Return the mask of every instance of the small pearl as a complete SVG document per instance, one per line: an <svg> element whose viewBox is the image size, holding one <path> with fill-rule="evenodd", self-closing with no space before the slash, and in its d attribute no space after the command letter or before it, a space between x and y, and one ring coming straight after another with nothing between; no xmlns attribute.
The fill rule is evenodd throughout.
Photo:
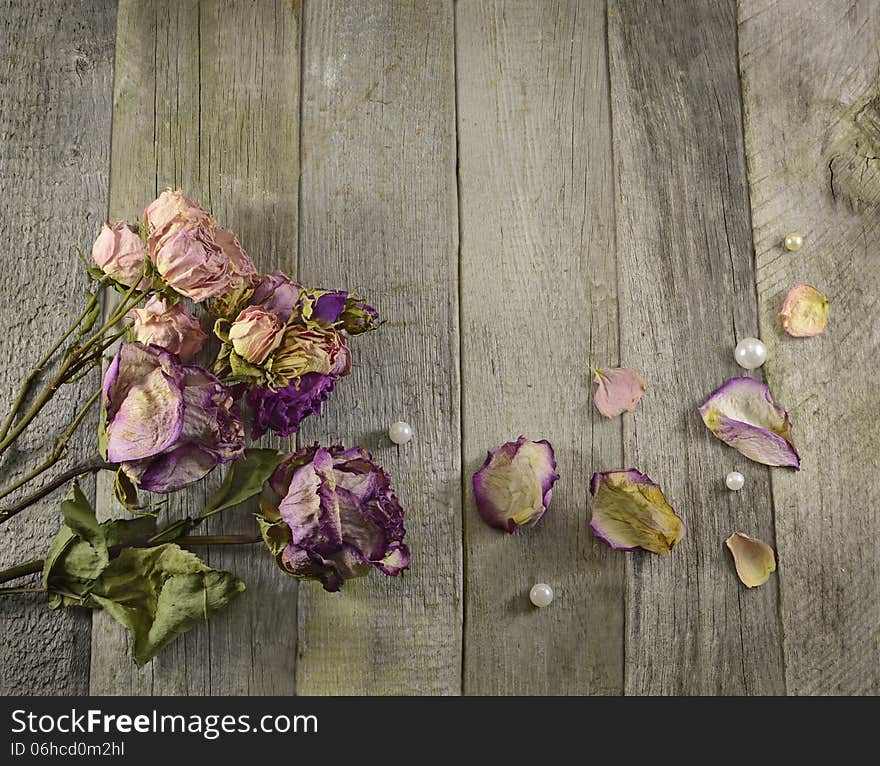
<svg viewBox="0 0 880 766"><path fill-rule="evenodd" d="M792 252L800 251L803 245L803 236L799 233L793 232L786 235L783 242L785 249Z"/></svg>
<svg viewBox="0 0 880 766"><path fill-rule="evenodd" d="M734 355L737 363L742 367L749 370L754 369L763 365L767 357L767 351L766 347L760 339L750 337L742 340L736 346Z"/></svg>
<svg viewBox="0 0 880 766"><path fill-rule="evenodd" d="M389 426L388 435L392 442L399 445L405 444L411 440L414 434L414 430L407 422L401 421L396 421Z"/></svg>
<svg viewBox="0 0 880 766"><path fill-rule="evenodd" d="M731 471L726 475L725 481L727 488L732 491L738 491L743 488L745 481L745 477L739 471Z"/></svg>
<svg viewBox="0 0 880 766"><path fill-rule="evenodd" d="M538 583L533 586L530 591L529 596L531 603L535 606L541 608L548 606L552 602L554 595L552 588L548 584L542 583Z"/></svg>

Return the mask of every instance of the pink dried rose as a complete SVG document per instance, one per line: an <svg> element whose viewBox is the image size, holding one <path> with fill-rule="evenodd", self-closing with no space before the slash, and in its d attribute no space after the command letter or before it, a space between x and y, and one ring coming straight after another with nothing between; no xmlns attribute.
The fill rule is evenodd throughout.
<svg viewBox="0 0 880 766"><path fill-rule="evenodd" d="M600 413L606 417L614 417L626 411L631 412L635 411L636 405L646 390L646 383L638 371L627 368L610 368L595 371L594 376L596 387L594 394L594 402Z"/></svg>
<svg viewBox="0 0 880 766"><path fill-rule="evenodd" d="M473 488L478 512L488 525L510 533L521 527L531 527L538 523L549 507L552 497L552 488L559 477L553 448L547 440L533 441L521 436L514 442L508 442L488 454L484 464L473 476Z"/></svg>
<svg viewBox="0 0 880 766"><path fill-rule="evenodd" d="M231 304L242 301L259 281L259 277L251 260L244 252L233 232L224 228L203 208L194 201L185 197L181 191L167 190L144 211L144 224L148 232L149 256L164 281L179 293L197 302L213 298Z"/></svg>
<svg viewBox="0 0 880 766"><path fill-rule="evenodd" d="M766 384L747 377L732 378L717 389L699 409L702 419L711 432L722 441L736 449L747 458L764 465L789 467L800 470L800 459L793 443L790 418L786 410L775 403Z"/></svg>
<svg viewBox="0 0 880 766"><path fill-rule="evenodd" d="M134 322L132 329L132 339L139 342L158 346L178 355L181 361L189 361L201 350L208 336L203 332L197 318L189 312L181 302L169 307L167 299L152 296L142 309L135 309L131 312Z"/></svg>
<svg viewBox="0 0 880 766"><path fill-rule="evenodd" d="M593 500L590 527L596 537L615 550L630 551L641 549L662 555L668 554L684 535L684 524L667 501L660 487L647 476L635 469L597 472L593 474L590 489Z"/></svg>
<svg viewBox="0 0 880 766"><path fill-rule="evenodd" d="M151 280L143 276L147 257L147 249L136 229L122 221L118 221L111 226L104 223L92 249L92 259L105 274L126 287L131 287L137 284L139 290L145 291L151 286Z"/></svg>
<svg viewBox="0 0 880 766"><path fill-rule="evenodd" d="M733 556L738 576L745 586L751 588L758 587L766 582L772 572L776 570L776 563L773 549L768 545L760 540L751 537L742 532L736 532L724 541Z"/></svg>
<svg viewBox="0 0 880 766"><path fill-rule="evenodd" d="M789 292L780 313L783 327L788 334L794 337L812 337L822 334L826 329L829 317L829 301L825 294L808 284L802 284L792 288Z"/></svg>
<svg viewBox="0 0 880 766"><path fill-rule="evenodd" d="M242 311L231 325L229 331L229 339L236 353L250 363L256 365L263 364L267 358L280 344L284 333L284 327L276 315L259 306L249 306Z"/></svg>

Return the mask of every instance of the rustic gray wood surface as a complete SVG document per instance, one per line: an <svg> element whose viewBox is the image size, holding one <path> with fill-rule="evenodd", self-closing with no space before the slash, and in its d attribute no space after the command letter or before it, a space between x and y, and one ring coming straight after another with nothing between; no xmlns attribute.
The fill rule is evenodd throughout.
<svg viewBox="0 0 880 766"><path fill-rule="evenodd" d="M770 352L765 374L778 400L791 409L803 467L800 474L772 473L787 688L790 694L878 694L880 688L880 560L876 536L880 527L880 436L874 424L880 402L875 377L880 367L880 275L875 237L880 231L880 181L876 161L880 153L880 88L877 47L880 36L880 8L877 4L834 1L815 5L807 16L795 0L772 3L749 0L740 6L740 53L761 332ZM778 314L789 288L807 282L826 292L831 301L830 330L819 338L794 339L782 331ZM801 231L806 241L800 253L788 253L779 245L789 230ZM797 42L771 30L798 14Z"/></svg>
<svg viewBox="0 0 880 766"><path fill-rule="evenodd" d="M767 694L880 693L879 442L874 426L880 391L872 382L880 345L877 263L880 43L880 15L872 3L706 0L661 4L643 0L476 0L323 2L122 0L60 4L6 0L0 6L0 284L4 366L0 373L0 406L7 409L39 346L67 323L83 281L72 248L88 249L102 218L133 217L166 185L181 186L232 228L262 269L281 268L314 285L352 288L373 300L388 321L377 333L352 341L356 367L319 416L306 421L297 441L362 443L388 468L407 507L413 566L399 578L369 577L333 595L282 576L262 549L210 549L208 561L242 576L249 590L228 612L182 636L140 672L130 663L125 632L103 614L47 613L33 596L0 601L0 692L138 694ZM743 373L732 360L736 340L759 334L770 348L765 378L791 414L804 469L798 473L752 464L708 434L695 408L725 379ZM561 475L550 511L536 528L510 536L487 528L476 514L469 482L488 451L522 433L554 443ZM591 471L632 465L658 481L686 524L686 536L669 557L611 552L588 531ZM797 340L784 335L776 318L786 291L800 281L815 284L832 298L831 328L820 338ZM636 413L606 421L592 407L592 369L621 364L643 371L649 388ZM0 567L42 553L56 528L59 494L0 529ZM777 546L780 571L758 590L741 586L722 541L739 529ZM2 459L4 486L34 462L96 378L58 399L17 454ZM196 513L222 477L217 475L169 502L169 517ZM528 605L528 589L537 580L552 584L557 599L543 611ZM398 417L415 425L415 440L394 448L384 431ZM248 530L248 508L215 520L210 532ZM779 248L786 231L801 230L807 243L797 256ZM732 468L746 474L745 490L731 494L722 482ZM101 514L117 513L105 480L96 489Z"/></svg>
<svg viewBox="0 0 880 766"><path fill-rule="evenodd" d="M461 209L462 392L466 561L465 692L479 694L621 693L623 685L623 558L596 541L588 531L588 482L593 469L621 465L621 420L605 421L591 404L592 369L619 364L613 218L613 188L604 8L597 4L523 2L461 3L458 8L457 41ZM477 514L469 481L490 450L521 435L554 443L560 480L555 487L552 508L536 528L509 536L486 526ZM527 598L534 582L549 582L556 592L553 608L536 610Z"/></svg>
<svg viewBox="0 0 880 766"><path fill-rule="evenodd" d="M75 256L75 246L90 243L105 216L107 205L116 3L87 0L60 5L49 0L33 2L3 2L0 6L0 199L4 200L0 224L0 323L3 329L0 339L0 408L4 420L24 377L85 306L86 278ZM4 694L80 694L88 692L90 613L47 612L42 596L7 596L0 605L0 691ZM56 435L63 430L100 381L96 373L51 403L1 462L3 488L36 467L46 456ZM58 528L57 501L30 509L4 525L0 534L0 568L32 558L41 558ZM71 461L91 459L96 452L92 438L97 423L96 408L80 429L91 438L76 441L70 449ZM94 479L82 480L82 489L93 497ZM39 585L38 578L15 585Z"/></svg>
<svg viewBox="0 0 880 766"><path fill-rule="evenodd" d="M339 383L324 416L304 422L298 441L365 445L393 476L395 489L407 507L407 537L414 559L422 562L396 579L377 577L351 582L333 599L316 582L300 585L297 687L302 694L458 694L461 690L462 585L457 267L458 222L456 201L453 3L389 2L304 4L303 69L300 276L307 284L347 288L369 297L388 321L377 332L353 339L354 374ZM398 449L387 439L387 425L400 418L410 422L418 436Z"/></svg>

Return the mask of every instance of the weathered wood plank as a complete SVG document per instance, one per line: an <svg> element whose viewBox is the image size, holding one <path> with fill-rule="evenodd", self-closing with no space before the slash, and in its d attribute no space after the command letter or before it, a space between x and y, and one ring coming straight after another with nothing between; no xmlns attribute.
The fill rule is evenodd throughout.
<svg viewBox="0 0 880 766"><path fill-rule="evenodd" d="M297 689L303 694L444 694L460 692L461 612L461 559L456 187L452 2L381 2L362 3L306 2L304 9L300 276L306 284L347 287L371 298L387 321L377 333L352 340L355 367L350 378L340 382L322 417L306 420L299 442L364 444L389 471L405 508L413 567L396 579L378 575L348 583L339 594L325 594L315 582L301 585ZM384 436L390 422L406 419L416 430L414 441L398 449Z"/></svg>
<svg viewBox="0 0 880 766"><path fill-rule="evenodd" d="M880 154L880 67L876 50L880 32L880 7L875 3L834 1L812 5L807 14L795 0L770 3L745 0L739 8L740 60L762 337L768 347L767 377L778 400L790 406L802 463L801 473L773 473L787 688L790 694L880 694L880 556L876 542L880 531L880 484L876 477L880 442L875 423L880 407L880 391L874 381L880 356L880 283L874 237L880 230L880 178L875 160ZM828 293L832 303L831 326L824 337L794 340L783 332L777 316L788 289L805 281ZM785 252L779 243L790 230L800 231L807 241L799 254Z"/></svg>
<svg viewBox="0 0 880 766"><path fill-rule="evenodd" d="M297 230L299 82L299 5L285 2L132 2L119 6L110 212L113 217L133 217L165 186L179 186L211 208L221 221L237 232L244 247L263 270L281 268L295 276ZM249 590L228 612L181 637L141 672L134 668L128 654L126 633L103 614L94 619L91 692L108 694L281 694L293 692L296 637L296 591L260 546L249 549L211 549L205 556L211 565L232 570L246 582ZM173 496L162 518L196 514L221 476L217 470L208 482ZM255 528L249 513L243 510L233 517L221 516L209 531L237 532ZM100 497L104 513L113 507L112 491L105 485Z"/></svg>
<svg viewBox="0 0 880 766"><path fill-rule="evenodd" d="M725 379L742 374L732 356L736 340L758 333L737 67L735 2L711 0L664 4L646 1L609 4L609 44L614 144L621 357L625 366L643 369L649 388L634 417L625 419L624 450L626 466L636 466L659 482L687 525L685 538L667 559L642 553L629 556L627 565L626 690L629 694L733 694L782 693L784 687L775 577L762 588L747 591L738 581L722 541L737 529L774 543L769 469L749 462L710 435L695 408ZM734 468L746 474L747 488L736 494L724 489L724 475Z"/></svg>
<svg viewBox="0 0 880 766"><path fill-rule="evenodd" d="M0 4L0 196L4 201L0 224L0 326L4 327L0 384L0 409L4 418L25 375L84 306L85 276L75 256L74 247L88 248L106 214L108 194L115 2L95 0L59 4L44 0L21 2L8 0ZM86 612L48 612L43 596L4 598L0 604L0 694L83 694L88 687L90 617ZM63 389L2 461L3 487L42 461L62 423L66 425L100 380L94 374L70 389ZM58 494L11 520L0 532L0 568L43 555L59 525ZM93 458L94 439L81 439L71 446L69 464ZM81 427L84 432L94 432L96 417L89 418ZM82 480L83 490L93 496L94 482Z"/></svg>
<svg viewBox="0 0 880 766"><path fill-rule="evenodd" d="M616 694L623 686L623 559L595 541L588 531L588 485L592 470L621 464L621 423L603 420L590 401L592 369L618 365L617 280L613 246L613 186L604 2L468 2L457 5L457 40L462 241L461 256L465 526L467 572L465 656L465 692L476 694ZM550 509L537 527L511 536L485 526L476 511L470 480L489 450L520 435L549 439L555 447L560 476ZM531 585L544 581L555 589L555 601L548 609L534 609L527 598Z"/></svg>

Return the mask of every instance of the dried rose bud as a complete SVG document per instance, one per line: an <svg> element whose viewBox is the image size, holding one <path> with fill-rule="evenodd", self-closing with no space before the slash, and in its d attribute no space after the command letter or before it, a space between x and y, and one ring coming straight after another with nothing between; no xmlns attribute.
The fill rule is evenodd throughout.
<svg viewBox="0 0 880 766"><path fill-rule="evenodd" d="M822 334L826 329L829 317L829 301L824 294L812 286L805 284L801 284L791 289L787 296L780 314L783 326L787 333L794 337L812 337Z"/></svg>
<svg viewBox="0 0 880 766"><path fill-rule="evenodd" d="M284 333L284 327L277 316L258 306L249 306L242 311L231 325L229 329L229 340L237 354L252 364L261 365L267 358L280 344Z"/></svg>
<svg viewBox="0 0 880 766"><path fill-rule="evenodd" d="M144 291L150 287L152 281L144 276L144 269L147 259L147 249L137 230L122 221L117 221L112 227L105 223L92 248L92 259L105 274L120 284L130 288L136 284L139 290Z"/></svg>
<svg viewBox="0 0 880 766"><path fill-rule="evenodd" d="M793 444L790 419L787 411L774 403L767 384L747 377L729 379L698 409L705 424L714 435L753 461L767 465L800 468L800 458Z"/></svg>
<svg viewBox="0 0 880 766"><path fill-rule="evenodd" d="M667 554L683 538L684 524L669 504L659 486L646 475L634 469L597 472L593 475L590 489L593 499L591 529L596 537L617 550L630 551L641 549L663 555Z"/></svg>
<svg viewBox="0 0 880 766"><path fill-rule="evenodd" d="M286 328L279 346L272 356L272 373L289 383L309 373L342 376L349 374L351 367L350 355L343 336L336 330L313 325L291 324Z"/></svg>
<svg viewBox="0 0 880 766"><path fill-rule="evenodd" d="M489 453L483 465L473 476L473 487L478 511L486 524L510 533L523 526L534 526L546 512L552 497L552 487L559 477L556 471L556 463L553 448L547 440L532 441L521 436L514 442L509 442Z"/></svg>
<svg viewBox="0 0 880 766"><path fill-rule="evenodd" d="M197 318L190 313L181 302L169 308L167 300L153 295L142 309L133 309L130 313L134 320L132 331L132 339L147 345L152 344L176 354L185 362L193 358L202 348L208 336L203 332Z"/></svg>

